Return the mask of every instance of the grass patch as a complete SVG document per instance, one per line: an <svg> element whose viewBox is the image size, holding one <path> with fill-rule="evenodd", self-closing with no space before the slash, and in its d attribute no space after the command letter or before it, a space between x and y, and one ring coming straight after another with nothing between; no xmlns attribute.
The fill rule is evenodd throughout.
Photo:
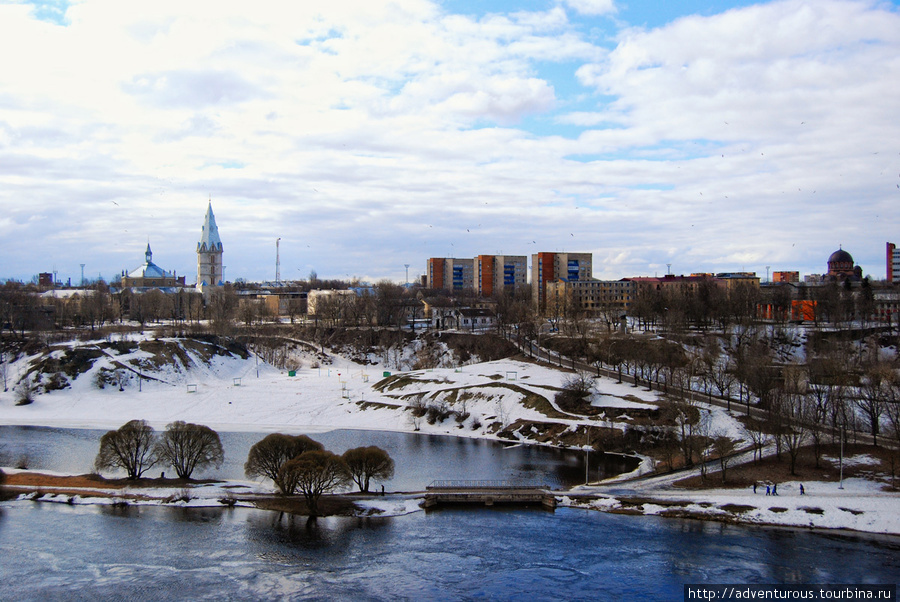
<svg viewBox="0 0 900 602"><path fill-rule="evenodd" d="M814 507L800 507L799 509L804 511L810 514L820 515L824 514L824 510L822 508Z"/></svg>
<svg viewBox="0 0 900 602"><path fill-rule="evenodd" d="M723 510L731 513L740 514L756 509L754 506L737 504L726 504L718 507Z"/></svg>
<svg viewBox="0 0 900 602"><path fill-rule="evenodd" d="M851 509L840 507L839 506L839 510L850 513L855 516L856 516L860 515L865 513L864 512L860 510Z"/></svg>
<svg viewBox="0 0 900 602"><path fill-rule="evenodd" d="M357 401L356 404L359 408L363 410L374 409L390 409L395 410L402 409L402 406L384 403L380 402L362 401Z"/></svg>
<svg viewBox="0 0 900 602"><path fill-rule="evenodd" d="M781 507L771 507L770 506L769 511L775 513L782 513L787 512L787 508Z"/></svg>

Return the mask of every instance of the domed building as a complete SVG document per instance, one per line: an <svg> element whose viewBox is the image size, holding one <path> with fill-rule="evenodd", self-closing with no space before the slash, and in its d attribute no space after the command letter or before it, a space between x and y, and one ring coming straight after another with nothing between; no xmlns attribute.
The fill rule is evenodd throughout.
<svg viewBox="0 0 900 602"><path fill-rule="evenodd" d="M827 262L828 270L826 275L826 279L838 280L841 281L849 279L856 280L861 280L862 276L862 270L859 266L855 266L853 258L851 254L841 248L831 254Z"/></svg>
<svg viewBox="0 0 900 602"><path fill-rule="evenodd" d="M152 261L152 252L148 243L145 255L145 263L128 273L123 273L121 280L121 288L136 288L141 289L158 288L185 287L185 276L179 277L173 272L168 272L161 268Z"/></svg>

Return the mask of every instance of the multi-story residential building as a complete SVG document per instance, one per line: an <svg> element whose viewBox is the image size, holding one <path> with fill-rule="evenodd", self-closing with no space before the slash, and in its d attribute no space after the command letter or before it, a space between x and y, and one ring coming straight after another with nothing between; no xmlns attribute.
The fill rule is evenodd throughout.
<svg viewBox="0 0 900 602"><path fill-rule="evenodd" d="M886 247L886 280L891 283L900 283L900 251L894 243L887 242Z"/></svg>
<svg viewBox="0 0 900 602"><path fill-rule="evenodd" d="M555 281L572 282L592 280L592 253L560 253L542 252L532 255L532 275L531 280L533 301L540 310L546 307L546 283Z"/></svg>
<svg viewBox="0 0 900 602"><path fill-rule="evenodd" d="M476 271L475 276L475 289L481 297L490 297L497 293L505 291L517 290L525 287L527 282L527 256L491 255L479 255L475 260Z"/></svg>
<svg viewBox="0 0 900 602"><path fill-rule="evenodd" d="M772 281L775 283L785 283L796 284L800 282L800 275L799 271L774 271L772 274Z"/></svg>
<svg viewBox="0 0 900 602"><path fill-rule="evenodd" d="M474 289L475 279L476 259L448 258L429 258L427 262L426 272L427 284L428 288L452 290Z"/></svg>

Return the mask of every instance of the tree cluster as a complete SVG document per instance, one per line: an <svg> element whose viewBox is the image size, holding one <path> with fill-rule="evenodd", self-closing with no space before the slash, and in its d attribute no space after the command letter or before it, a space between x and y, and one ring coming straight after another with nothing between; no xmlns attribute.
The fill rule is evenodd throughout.
<svg viewBox="0 0 900 602"><path fill-rule="evenodd" d="M189 479L195 470L210 467L220 467L224 459L224 453L218 433L205 426L177 421L169 424L161 435L157 437L153 428L145 420L132 420L116 430L109 431L101 437L99 451L94 464L97 471L120 469L125 470L128 479L136 480L155 465L172 466L180 479Z"/></svg>
<svg viewBox="0 0 900 602"><path fill-rule="evenodd" d="M249 477L264 477L272 480L282 495L303 494L310 517L319 515L319 500L323 494L353 482L357 484L361 492L368 492L371 479L386 480L394 475L394 463L386 451L374 446L350 449L341 456L328 451L319 443L304 435L291 435L275 433L268 435L251 447L245 467L245 474Z"/></svg>

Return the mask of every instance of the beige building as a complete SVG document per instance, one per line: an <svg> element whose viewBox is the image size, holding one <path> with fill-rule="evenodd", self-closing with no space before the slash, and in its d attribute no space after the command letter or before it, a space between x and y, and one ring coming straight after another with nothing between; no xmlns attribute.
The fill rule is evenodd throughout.
<svg viewBox="0 0 900 602"><path fill-rule="evenodd" d="M610 319L614 319L628 311L635 296L636 283L629 280L610 281L592 280L568 282L559 280L546 283L546 310L549 311L564 307L568 310L575 309L599 315L603 314Z"/></svg>

